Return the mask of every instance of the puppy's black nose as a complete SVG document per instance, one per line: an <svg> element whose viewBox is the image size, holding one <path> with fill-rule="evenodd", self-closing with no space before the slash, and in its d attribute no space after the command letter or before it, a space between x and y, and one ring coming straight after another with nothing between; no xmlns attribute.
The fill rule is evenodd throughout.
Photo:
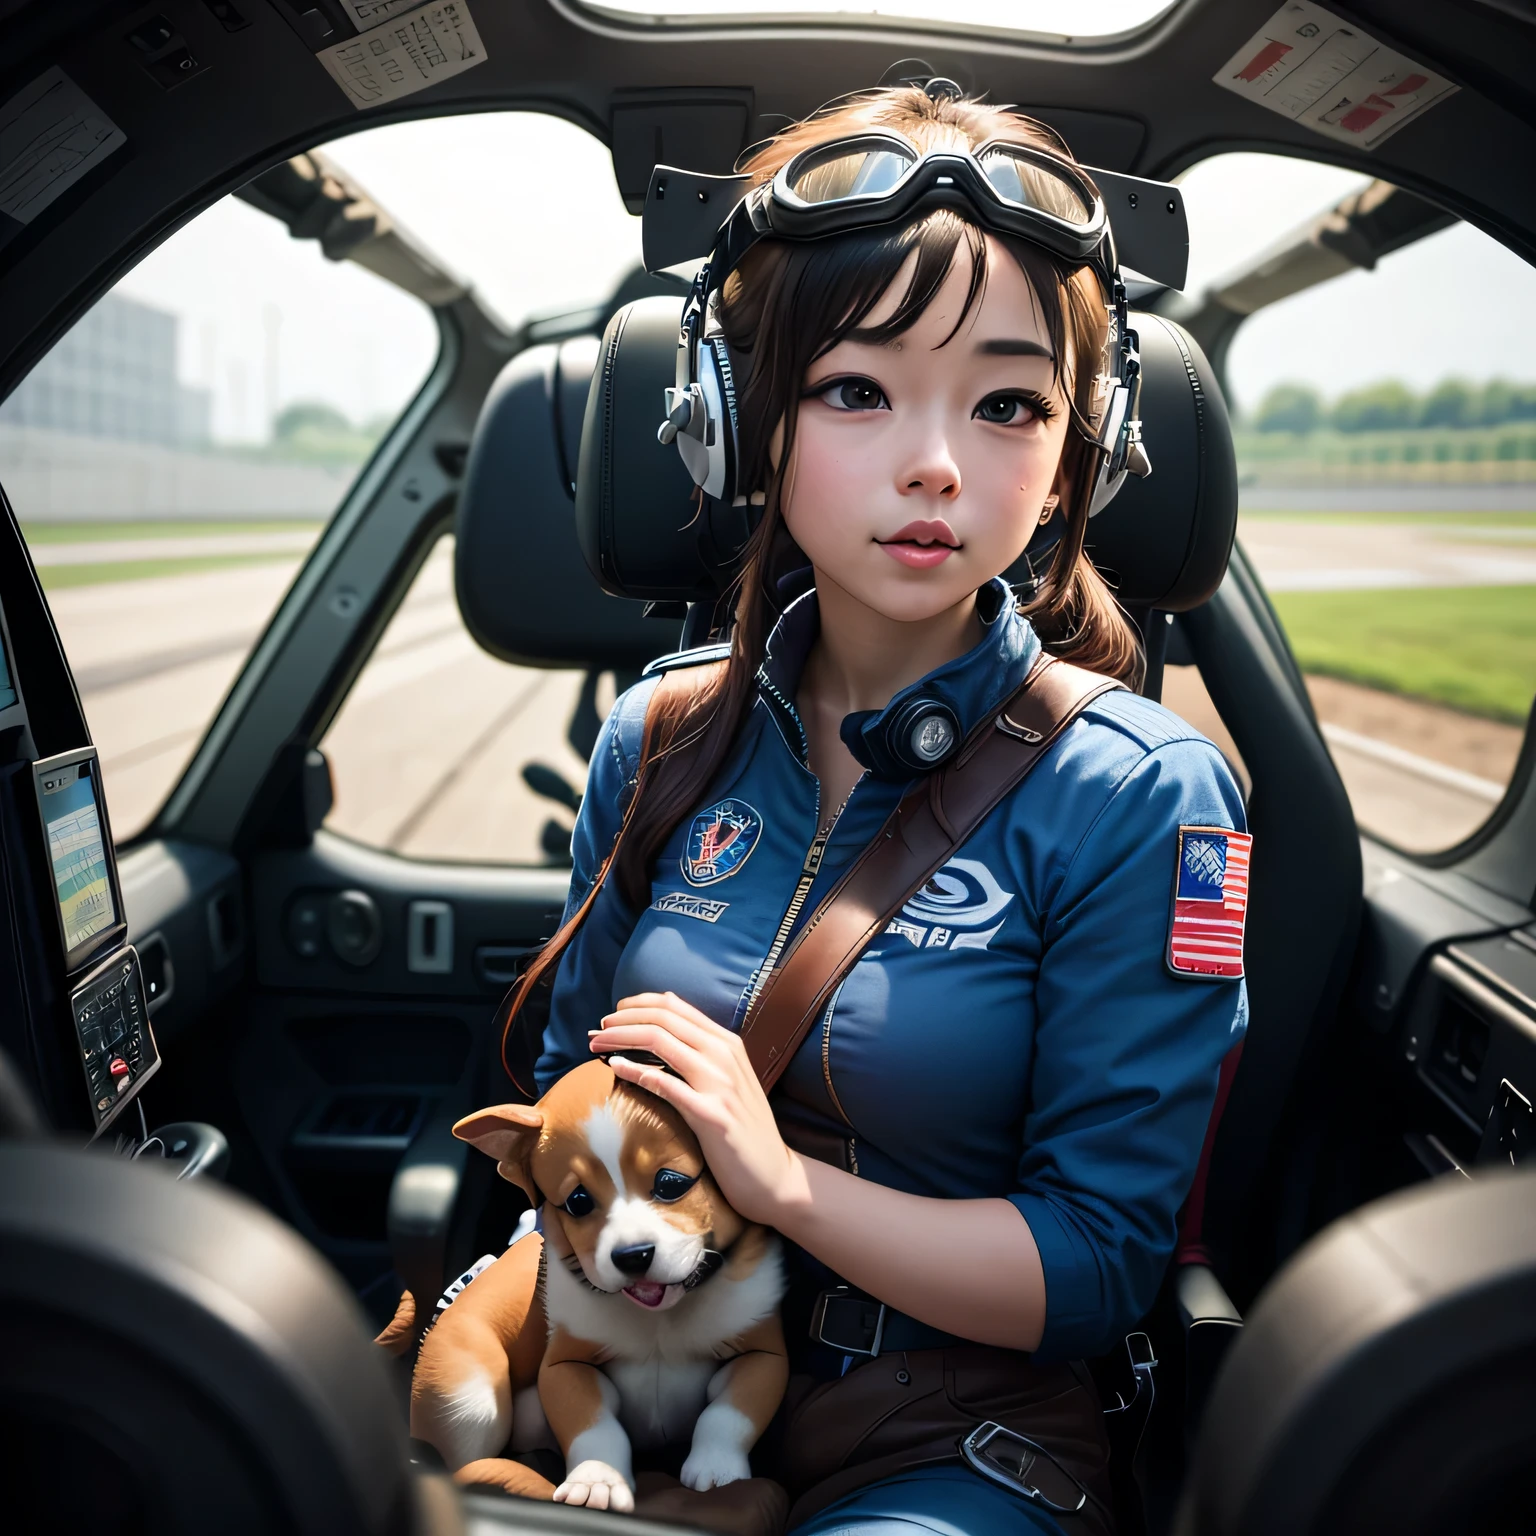
<svg viewBox="0 0 1536 1536"><path fill-rule="evenodd" d="M637 1244L613 1249L611 1255L612 1262L621 1273L631 1276L639 1276L644 1274L651 1264L655 1251L655 1244Z"/></svg>

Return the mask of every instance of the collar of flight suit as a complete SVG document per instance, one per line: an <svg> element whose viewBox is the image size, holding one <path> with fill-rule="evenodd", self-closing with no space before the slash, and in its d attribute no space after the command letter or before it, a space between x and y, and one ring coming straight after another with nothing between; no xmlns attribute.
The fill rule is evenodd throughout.
<svg viewBox="0 0 1536 1536"><path fill-rule="evenodd" d="M895 694L884 709L851 716L857 735L867 737L880 732L887 720L918 694L939 699L953 710L960 723L962 739L1019 687L1042 647L1030 624L1019 614L1011 588L998 576L978 591L977 608L983 627L982 638L972 649L939 667ZM813 588L788 606L771 633L758 679L760 695L778 722L787 742L804 763L807 754L803 727L794 702L805 663L820 630L817 596Z"/></svg>

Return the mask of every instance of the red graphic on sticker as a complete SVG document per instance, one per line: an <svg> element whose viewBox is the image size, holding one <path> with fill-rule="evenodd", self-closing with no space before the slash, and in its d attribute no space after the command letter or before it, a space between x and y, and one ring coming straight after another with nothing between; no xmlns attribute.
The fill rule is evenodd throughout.
<svg viewBox="0 0 1536 1536"><path fill-rule="evenodd" d="M1292 45L1271 40L1241 69L1237 72L1235 78L1251 84L1260 78L1287 54L1292 51Z"/></svg>

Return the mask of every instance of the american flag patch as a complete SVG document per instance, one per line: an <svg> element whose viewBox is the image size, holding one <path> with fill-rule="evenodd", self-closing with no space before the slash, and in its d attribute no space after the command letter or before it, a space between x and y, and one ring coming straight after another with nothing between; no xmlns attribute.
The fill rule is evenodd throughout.
<svg viewBox="0 0 1536 1536"><path fill-rule="evenodd" d="M1243 941L1248 895L1252 835L1221 828L1188 826L1179 828L1178 857L1166 964L1175 974L1219 978L1243 977Z"/></svg>

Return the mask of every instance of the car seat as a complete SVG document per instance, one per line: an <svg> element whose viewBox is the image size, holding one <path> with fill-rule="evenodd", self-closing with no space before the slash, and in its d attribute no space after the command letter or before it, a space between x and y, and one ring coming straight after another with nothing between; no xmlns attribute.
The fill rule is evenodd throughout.
<svg viewBox="0 0 1536 1536"><path fill-rule="evenodd" d="M1530 1529L1530 1492L1536 1461L1536 1175L1507 1173L1466 1180L1449 1177L1365 1207L1329 1227L1297 1255L1260 1299L1216 1384L1175 1530L1178 1536L1289 1536L1380 1531L1399 1536L1510 1536Z"/></svg>

